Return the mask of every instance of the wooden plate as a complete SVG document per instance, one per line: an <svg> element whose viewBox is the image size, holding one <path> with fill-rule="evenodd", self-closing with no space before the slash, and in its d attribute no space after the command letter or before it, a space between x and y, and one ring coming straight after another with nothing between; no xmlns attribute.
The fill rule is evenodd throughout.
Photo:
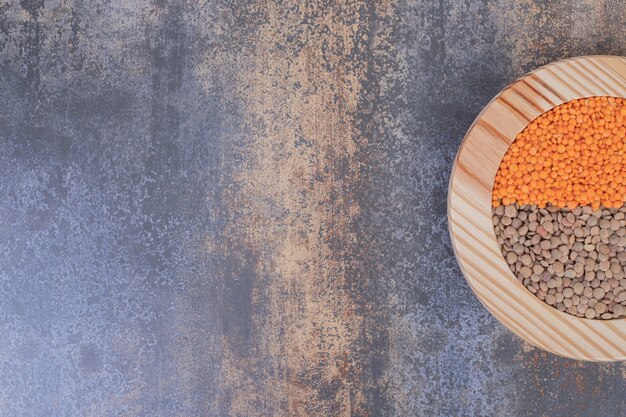
<svg viewBox="0 0 626 417"><path fill-rule="evenodd" d="M477 297L498 320L516 334L536 346L559 355L583 360L606 361L626 359L626 318L607 320L590 320L563 313L549 306L532 294L516 279L502 256L491 220L491 195L495 176L501 160L515 137L536 117L555 106L574 99L595 96L626 97L626 57L606 56L586 56L556 62L537 69L513 83L498 94L481 112L470 128L461 144L453 167L448 193L448 224L454 249L463 274Z"/></svg>

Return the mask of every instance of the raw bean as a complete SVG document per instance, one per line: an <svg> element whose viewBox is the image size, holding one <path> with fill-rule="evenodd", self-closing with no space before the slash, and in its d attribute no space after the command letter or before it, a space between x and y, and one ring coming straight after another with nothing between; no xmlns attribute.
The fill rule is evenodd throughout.
<svg viewBox="0 0 626 417"><path fill-rule="evenodd" d="M593 295L595 299L601 300L605 295L605 290L601 288L595 288L597 289L593 290Z"/></svg>
<svg viewBox="0 0 626 417"><path fill-rule="evenodd" d="M597 245L597 250L599 253L608 254L610 251L609 247L607 244L601 243Z"/></svg>
<svg viewBox="0 0 626 417"><path fill-rule="evenodd" d="M524 278L529 278L532 274L532 269L527 266L523 266L519 271L521 277L522 276Z"/></svg>
<svg viewBox="0 0 626 417"><path fill-rule="evenodd" d="M618 273L622 268L620 264L616 262L614 263L612 263L610 267L610 272L612 272L614 274Z"/></svg>
<svg viewBox="0 0 626 417"><path fill-rule="evenodd" d="M557 261L552 265L553 270L557 273L559 273L563 272L563 265L561 262Z"/></svg>
<svg viewBox="0 0 626 417"><path fill-rule="evenodd" d="M573 268L574 271L576 275L576 277L579 277L583 275L584 271L584 265L581 263L576 263ZM574 251L573 253L575 253Z"/></svg>
<svg viewBox="0 0 626 417"><path fill-rule="evenodd" d="M599 269L604 272L608 271L610 267L610 262L608 261L603 261L599 263Z"/></svg>
<svg viewBox="0 0 626 417"><path fill-rule="evenodd" d="M601 302L599 302L595 304L594 309L598 316L606 312L607 310L607 305Z"/></svg>
<svg viewBox="0 0 626 417"><path fill-rule="evenodd" d="M578 282L573 285L573 290L575 294L579 295L583 293L584 287L582 283L581 283Z"/></svg>
<svg viewBox="0 0 626 417"><path fill-rule="evenodd" d="M564 272L564 276L571 279L576 277L576 273L573 269L569 269Z"/></svg>
<svg viewBox="0 0 626 417"><path fill-rule="evenodd" d="M513 205L509 205L505 207L504 212L504 213L507 217L512 218L516 216L517 214L517 210L515 206Z"/></svg>
<svg viewBox="0 0 626 417"><path fill-rule="evenodd" d="M611 233L609 229L603 227L601 223L600 228L599 235L600 239L604 242L607 242L609 237Z"/></svg>
<svg viewBox="0 0 626 417"><path fill-rule="evenodd" d="M506 259L508 264L511 265L515 264L518 258L516 253L514 252L508 252L506 255Z"/></svg>

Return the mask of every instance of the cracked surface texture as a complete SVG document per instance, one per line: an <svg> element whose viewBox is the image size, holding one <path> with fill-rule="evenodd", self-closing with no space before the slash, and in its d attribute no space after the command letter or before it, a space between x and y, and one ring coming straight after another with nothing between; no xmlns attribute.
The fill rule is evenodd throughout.
<svg viewBox="0 0 626 417"><path fill-rule="evenodd" d="M453 256L446 225L446 192L452 162L463 135L482 107L505 85L539 65L571 56L594 54L626 55L626 4L622 1L417 0L276 2L254 1L6 0L0 3L0 404L0 417L169 416L525 416L620 415L626 405L625 365L585 363L559 358L527 345L503 328L478 302L463 279Z"/></svg>

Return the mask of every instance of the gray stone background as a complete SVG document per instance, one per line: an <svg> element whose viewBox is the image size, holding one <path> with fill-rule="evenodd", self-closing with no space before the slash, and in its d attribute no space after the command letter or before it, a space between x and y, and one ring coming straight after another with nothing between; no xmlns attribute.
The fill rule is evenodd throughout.
<svg viewBox="0 0 626 417"><path fill-rule="evenodd" d="M566 57L590 54L626 54L626 3L621 0L339 1L89 0L0 0L0 417L109 416L620 416L626 414L625 364L595 364L563 359L531 347L502 327L478 302L464 281L452 253L446 225L446 189L453 158L466 129L484 105L505 85L537 66Z"/></svg>

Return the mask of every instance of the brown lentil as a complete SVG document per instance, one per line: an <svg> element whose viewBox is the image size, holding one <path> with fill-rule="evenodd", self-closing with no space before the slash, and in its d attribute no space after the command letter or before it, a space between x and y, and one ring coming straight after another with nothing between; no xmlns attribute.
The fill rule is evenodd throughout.
<svg viewBox="0 0 626 417"><path fill-rule="evenodd" d="M496 207L493 211L493 225L504 257L512 272L527 289L548 304L564 312L589 319L608 319L626 316L626 237L620 240L618 235L626 236L626 207L594 210L586 205L575 209L561 208L548 205L543 209L536 206L514 204Z"/></svg>

